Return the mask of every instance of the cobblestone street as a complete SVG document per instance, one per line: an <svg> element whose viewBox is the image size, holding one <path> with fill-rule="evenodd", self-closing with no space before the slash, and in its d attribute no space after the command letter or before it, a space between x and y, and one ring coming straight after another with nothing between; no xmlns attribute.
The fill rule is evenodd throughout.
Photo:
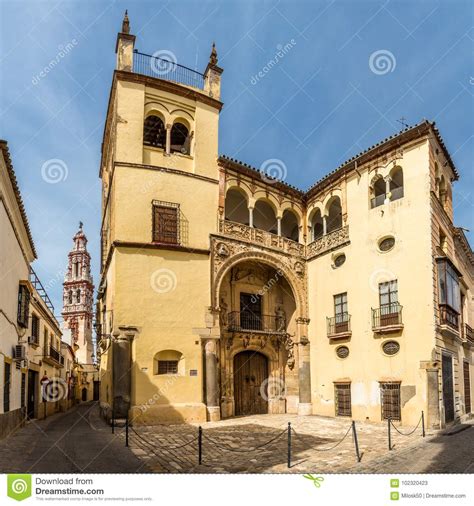
<svg viewBox="0 0 474 506"><path fill-rule="evenodd" d="M31 422L10 437L0 441L0 472L10 473L15 472L49 473L62 472L131 473L136 472L185 473L348 473L421 473L474 472L474 438L473 421L442 432L427 432L426 438L421 438L421 426L410 436L403 436L392 430L393 451L388 451L386 423L356 422L359 445L362 459L358 464L349 419L317 417L299 417L295 415L259 415L203 424L203 464L198 466L197 425L134 426L129 431L129 448L125 448L125 428L117 427L114 434L100 417L97 403L79 406L64 414L54 415L45 420ZM292 468L287 468L287 423L292 423ZM409 427L403 427L403 433L411 432Z"/></svg>

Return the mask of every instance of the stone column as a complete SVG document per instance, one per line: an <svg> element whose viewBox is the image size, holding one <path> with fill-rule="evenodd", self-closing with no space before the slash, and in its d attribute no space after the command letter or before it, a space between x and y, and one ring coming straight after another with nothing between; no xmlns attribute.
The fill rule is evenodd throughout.
<svg viewBox="0 0 474 506"><path fill-rule="evenodd" d="M439 366L435 363L431 363L426 366L427 386L427 408L426 427L437 429L441 428L439 397Z"/></svg>
<svg viewBox="0 0 474 506"><path fill-rule="evenodd" d="M217 340L214 338L209 338L204 341L205 361L206 389L206 403L208 419L210 421L216 421L220 420L219 392L218 377L217 352Z"/></svg>
<svg viewBox="0 0 474 506"><path fill-rule="evenodd" d="M113 397L113 406L115 418L126 418L131 405L131 367L132 363L131 354L131 343L133 339L133 335L121 332L115 336L112 343L112 356L113 364L112 375Z"/></svg>
<svg viewBox="0 0 474 506"><path fill-rule="evenodd" d="M299 341L298 342L298 362L299 394L298 415L312 415L311 385L310 354L310 345L307 336L307 327L309 323L309 319L305 318L298 318L297 321Z"/></svg>
<svg viewBox="0 0 474 506"><path fill-rule="evenodd" d="M249 216L249 226L253 228L253 207L248 206Z"/></svg>
<svg viewBox="0 0 474 506"><path fill-rule="evenodd" d="M390 191L390 186L391 178L388 176L384 179L385 183L385 197L384 204L386 204L390 202L390 197L389 199Z"/></svg>
<svg viewBox="0 0 474 506"><path fill-rule="evenodd" d="M327 215L323 215L322 217L323 225L323 235L326 235L327 233Z"/></svg>
<svg viewBox="0 0 474 506"><path fill-rule="evenodd" d="M277 217L277 235L280 236L281 236L281 217Z"/></svg>
<svg viewBox="0 0 474 506"><path fill-rule="evenodd" d="M170 124L166 124L166 142L165 151L166 155L170 155L171 139L171 131L172 125Z"/></svg>

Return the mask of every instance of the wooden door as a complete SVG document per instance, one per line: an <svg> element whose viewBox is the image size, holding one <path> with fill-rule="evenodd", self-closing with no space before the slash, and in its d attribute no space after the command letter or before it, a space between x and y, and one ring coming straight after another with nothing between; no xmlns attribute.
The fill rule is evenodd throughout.
<svg viewBox="0 0 474 506"><path fill-rule="evenodd" d="M465 361L463 363L463 372L464 386L465 408L465 412L467 413L471 413L471 392L470 377L469 362Z"/></svg>
<svg viewBox="0 0 474 506"><path fill-rule="evenodd" d="M454 405L454 395L453 372L452 358L450 355L446 355L442 354L442 373L443 395L443 401L445 413L445 422L449 423L450 422L454 421L455 414Z"/></svg>
<svg viewBox="0 0 474 506"><path fill-rule="evenodd" d="M30 419L35 417L36 392L37 384L36 378L37 376L37 372L30 370L28 372L27 401L27 415Z"/></svg>
<svg viewBox="0 0 474 506"><path fill-rule="evenodd" d="M267 359L263 354L253 351L245 351L238 354L234 357L234 387L235 415L243 415L264 414L268 413L268 408L265 390L263 397L261 389L268 376L268 364Z"/></svg>

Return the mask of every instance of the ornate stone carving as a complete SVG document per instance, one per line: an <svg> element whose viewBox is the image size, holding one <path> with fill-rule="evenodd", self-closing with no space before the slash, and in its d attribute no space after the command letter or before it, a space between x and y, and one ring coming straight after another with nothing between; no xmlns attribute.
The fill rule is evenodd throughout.
<svg viewBox="0 0 474 506"><path fill-rule="evenodd" d="M299 262L295 262L294 267L295 273L299 276L301 277L304 276L305 269L303 263L298 261Z"/></svg>
<svg viewBox="0 0 474 506"><path fill-rule="evenodd" d="M217 244L217 254L221 257L228 257L230 253L228 248L223 242Z"/></svg>
<svg viewBox="0 0 474 506"><path fill-rule="evenodd" d="M308 258L314 257L330 251L343 245L349 243L349 227L347 224L346 226L325 235L313 242L308 245L306 253Z"/></svg>

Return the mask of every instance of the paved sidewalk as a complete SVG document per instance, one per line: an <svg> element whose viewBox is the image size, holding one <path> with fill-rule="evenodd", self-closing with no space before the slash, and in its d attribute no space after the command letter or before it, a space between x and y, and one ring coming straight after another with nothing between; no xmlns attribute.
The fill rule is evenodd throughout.
<svg viewBox="0 0 474 506"><path fill-rule="evenodd" d="M361 466L388 453L387 423L355 422L362 462L358 464L352 435L350 419L313 416L300 417L295 415L256 415L203 424L203 464L198 466L197 425L135 426L130 433L130 445L136 456L145 461L152 472L195 473L276 473L287 472L300 473L307 472L336 473L347 472L355 465ZM419 427L412 436L403 436L395 432L392 436L394 448L391 453L395 455L408 448L415 447L424 441ZM287 423L292 423L292 468L287 467ZM346 438L336 447L328 451L323 451L334 447L346 434ZM402 432L410 432L411 427L403 427ZM268 445L255 449L271 440Z"/></svg>

